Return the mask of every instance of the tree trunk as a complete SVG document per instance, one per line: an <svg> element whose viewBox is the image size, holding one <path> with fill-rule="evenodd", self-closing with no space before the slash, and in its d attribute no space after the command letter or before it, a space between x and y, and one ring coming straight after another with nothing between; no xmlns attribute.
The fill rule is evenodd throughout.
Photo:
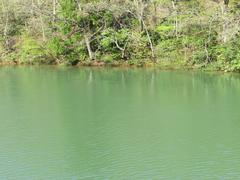
<svg viewBox="0 0 240 180"><path fill-rule="evenodd" d="M32 0L31 5L31 13L33 16L34 13L34 9L33 11L34 7L34 0Z"/></svg>
<svg viewBox="0 0 240 180"><path fill-rule="evenodd" d="M2 11L4 15L5 13L5 22L3 34L5 42L5 44L6 48L10 47L7 45L9 45L8 36L8 28L9 20L8 7L6 6L5 5L3 1L3 0L2 1Z"/></svg>
<svg viewBox="0 0 240 180"><path fill-rule="evenodd" d="M228 38L228 31L227 33L228 26L227 28L228 24L228 19L227 14L228 16L228 10L229 0L224 0L222 7L222 11L223 23L223 32L222 34L223 42L226 43Z"/></svg>
<svg viewBox="0 0 240 180"><path fill-rule="evenodd" d="M147 35L147 36L150 46L152 57L153 58L155 58L155 54L153 44L148 30L144 21L142 19L142 23L145 31Z"/></svg>
<svg viewBox="0 0 240 180"><path fill-rule="evenodd" d="M56 18L56 10L57 0L53 0L52 4L53 2L53 22L55 22Z"/></svg>
<svg viewBox="0 0 240 180"><path fill-rule="evenodd" d="M42 38L44 42L46 39L45 33L44 24L41 12L40 15L40 20L42 32ZM40 0L38 0L38 6L42 5L41 4Z"/></svg>
<svg viewBox="0 0 240 180"><path fill-rule="evenodd" d="M155 0L153 4L154 8L153 21L153 25L156 26L157 22L157 3Z"/></svg>
<svg viewBox="0 0 240 180"><path fill-rule="evenodd" d="M178 39L178 17L177 16L178 14L176 5L175 0L172 0L172 7L174 11L175 19L174 25L175 27L175 35Z"/></svg>
<svg viewBox="0 0 240 180"><path fill-rule="evenodd" d="M84 35L85 42L88 52L90 60L93 60L94 58L90 43L90 41L87 35Z"/></svg>
<svg viewBox="0 0 240 180"><path fill-rule="evenodd" d="M81 8L80 0L77 0L77 3L79 11L83 10Z"/></svg>

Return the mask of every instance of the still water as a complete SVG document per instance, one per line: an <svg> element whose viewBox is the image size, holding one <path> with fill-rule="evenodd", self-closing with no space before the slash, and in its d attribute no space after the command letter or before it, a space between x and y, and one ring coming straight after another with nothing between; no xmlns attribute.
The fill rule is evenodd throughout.
<svg viewBox="0 0 240 180"><path fill-rule="evenodd" d="M123 69L79 68L23 67L0 67L0 179L74 179L95 180L129 179L133 180L168 179L240 179L240 74L229 74L171 71L162 71L151 69Z"/></svg>

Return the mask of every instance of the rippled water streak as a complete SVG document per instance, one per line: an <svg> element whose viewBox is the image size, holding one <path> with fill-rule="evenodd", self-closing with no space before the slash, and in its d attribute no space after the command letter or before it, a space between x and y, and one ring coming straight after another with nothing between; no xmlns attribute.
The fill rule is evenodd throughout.
<svg viewBox="0 0 240 180"><path fill-rule="evenodd" d="M137 69L117 69L83 68L79 69L67 68L35 67L0 67L0 76L0 179L112 179L240 179L240 74L226 74L168 71Z"/></svg>

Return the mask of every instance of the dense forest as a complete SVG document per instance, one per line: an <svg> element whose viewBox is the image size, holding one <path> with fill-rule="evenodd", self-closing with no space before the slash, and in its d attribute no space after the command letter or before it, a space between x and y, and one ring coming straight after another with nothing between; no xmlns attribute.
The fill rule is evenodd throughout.
<svg viewBox="0 0 240 180"><path fill-rule="evenodd" d="M97 65L112 64L122 64L122 63L135 65L153 64L207 68L208 67L220 70L231 71L236 71L240 70L240 4L238 0L1 0L0 5L0 60L1 64L62 64L73 65L84 64L88 65L93 64Z"/></svg>

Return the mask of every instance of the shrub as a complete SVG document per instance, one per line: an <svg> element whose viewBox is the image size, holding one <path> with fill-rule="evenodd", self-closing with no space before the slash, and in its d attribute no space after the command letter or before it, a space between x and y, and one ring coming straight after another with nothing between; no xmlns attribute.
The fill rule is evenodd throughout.
<svg viewBox="0 0 240 180"><path fill-rule="evenodd" d="M23 33L20 40L19 44L17 44L19 51L18 55L19 59L20 60L24 62L35 63L42 61L43 59L45 60L47 59L46 54L44 50L38 42L33 38L26 33Z"/></svg>

